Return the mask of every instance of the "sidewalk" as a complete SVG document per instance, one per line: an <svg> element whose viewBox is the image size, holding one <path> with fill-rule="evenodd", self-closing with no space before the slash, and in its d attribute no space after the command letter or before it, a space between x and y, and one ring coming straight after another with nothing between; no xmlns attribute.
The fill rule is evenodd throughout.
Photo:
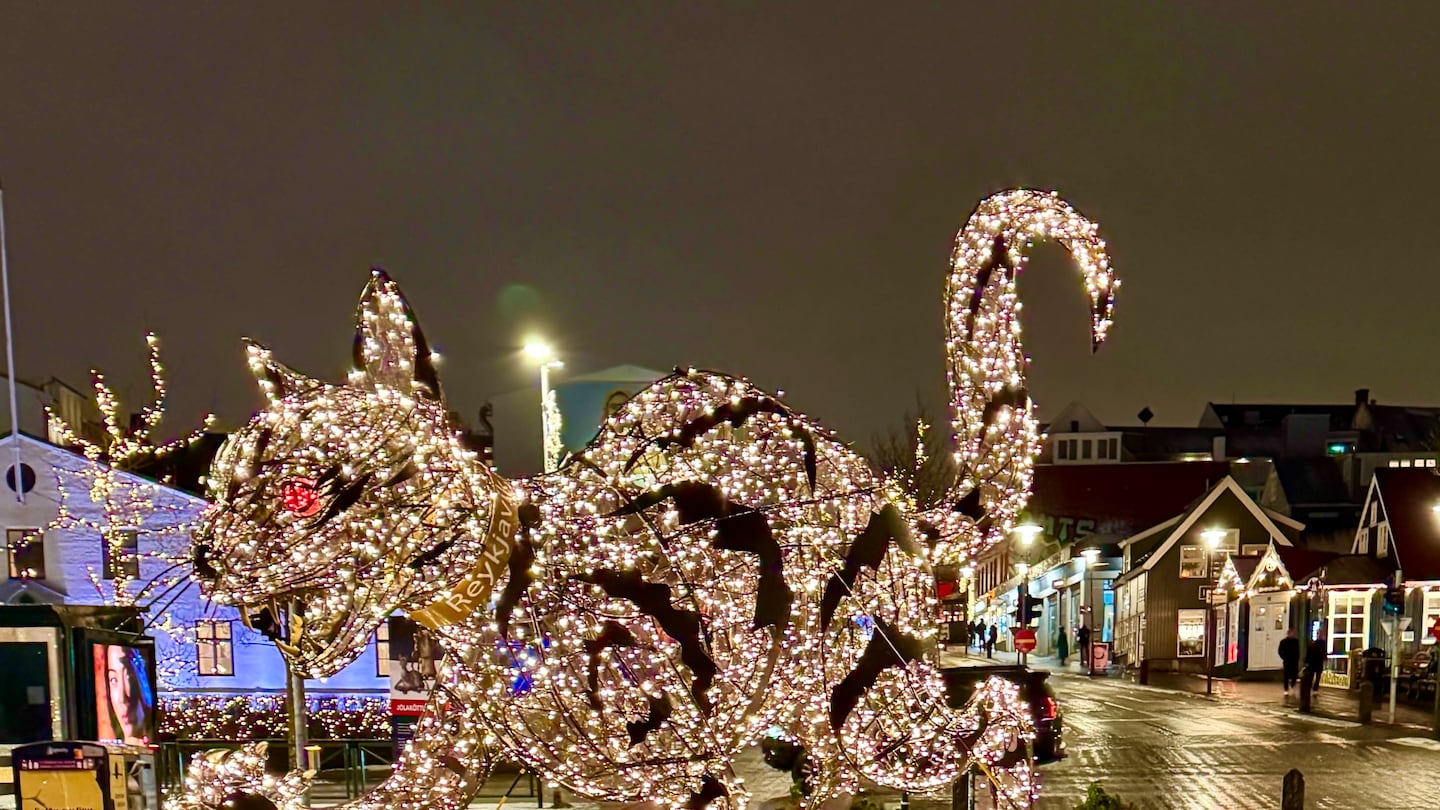
<svg viewBox="0 0 1440 810"><path fill-rule="evenodd" d="M1243 681L1215 678L1213 689L1213 699L1265 706L1282 711L1299 712L1298 688L1287 698L1279 681ZM1312 696L1312 715L1359 724L1358 692L1332 687L1321 687ZM1375 696L1371 721L1377 726L1407 727L1428 733L1432 728L1433 712L1425 708L1397 701L1394 725L1389 723L1388 693ZM1205 675L1189 673L1151 673L1149 681L1152 686L1204 696L1206 687ZM1138 682L1138 675L1126 674L1128 680Z"/></svg>
<svg viewBox="0 0 1440 810"><path fill-rule="evenodd" d="M1250 704L1280 712L1299 713L1298 688L1287 698L1279 681L1257 681L1214 678L1212 699ZM1394 725L1389 723L1388 697L1388 693L1376 696L1371 721L1376 726L1406 727L1429 734L1434 720L1433 709L1397 701ZM1359 724L1358 692L1331 687L1321 687L1312 697L1312 715ZM1206 678L1203 674L1151 672L1148 687L1206 697ZM941 653L941 666L981 666L988 664L1016 665L1017 653L996 651L993 658L952 646ZM1073 656L1065 667L1054 657L1032 656L1028 660L1029 669L1080 676L1089 675ZM1090 676L1119 679L1138 684L1138 672L1112 672Z"/></svg>
<svg viewBox="0 0 1440 810"><path fill-rule="evenodd" d="M987 664L1012 666L1017 664L1018 653L996 650L990 658L971 649L963 649L955 644L942 649L940 656L942 666L982 666ZM1028 657L1027 665L1030 669L1055 673L1066 673L1076 675L1085 675L1089 674L1081 664L1078 656L1071 656L1063 667L1057 658L1032 655ZM1094 677L1107 677L1106 673L1096 673Z"/></svg>

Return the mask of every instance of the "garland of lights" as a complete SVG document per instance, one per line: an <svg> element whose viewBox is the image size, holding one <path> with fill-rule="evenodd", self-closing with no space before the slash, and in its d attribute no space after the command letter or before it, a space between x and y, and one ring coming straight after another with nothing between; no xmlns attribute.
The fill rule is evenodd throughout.
<svg viewBox="0 0 1440 810"><path fill-rule="evenodd" d="M57 515L49 528L96 534L104 542L109 571L98 571L91 567L87 573L97 592L108 602L121 605L138 605L157 592L164 592L188 580L182 564L188 559L188 544L167 544L158 537L144 544L148 552L139 552L141 535L162 534L174 538L188 538L194 528L180 507L161 505L157 486L128 477L143 464L160 461L177 451L192 447L213 424L213 415L205 415L201 427L179 439L156 445L152 434L164 416L167 388L156 335L146 334L153 397L132 422L122 410L118 397L99 371L92 371L94 389L106 436L99 443L86 438L47 404L46 411L50 431L60 445L80 452L92 463L56 477L60 497ZM167 573L148 582L138 579L141 559L157 559ZM86 502L101 505L103 519L95 521L76 507ZM79 478L87 492L75 492L72 478ZM135 548L126 548L127 535L136 536ZM165 513L159 521L151 517L159 513Z"/></svg>
<svg viewBox="0 0 1440 810"><path fill-rule="evenodd" d="M336 386L305 378L252 344L248 356L270 405L225 443L208 477L214 502L196 539L194 570L215 601L235 605L245 621L274 639L298 673L323 678L357 658L380 620L399 609L433 630L447 650L439 686L394 776L352 807L464 807L486 772L489 752L520 763L588 798L611 801L652 800L677 807L744 806L747 797L731 765L739 750L773 728L805 748L809 807L857 788L862 778L898 790L925 791L948 785L974 764L988 775L1005 806L1029 806L1037 789L1028 761L1007 769L999 764L1035 732L1015 685L993 678L962 709L949 708L934 657L937 606L929 559L965 557L1001 536L1024 499L1037 439L1024 384L1013 279L1030 238L1056 237L1080 259L1095 304L1097 342L1108 324L1112 279L1094 228L1053 195L1018 190L985 200L960 235L949 289L950 377L955 393L959 478L946 506L919 516L906 511L906 495L825 430L742 379L696 370L678 371L631 398L557 473L505 481L467 449L447 414L432 353L399 289L379 270L362 296L350 384ZM225 792L226 771L195 776L210 797Z"/></svg>

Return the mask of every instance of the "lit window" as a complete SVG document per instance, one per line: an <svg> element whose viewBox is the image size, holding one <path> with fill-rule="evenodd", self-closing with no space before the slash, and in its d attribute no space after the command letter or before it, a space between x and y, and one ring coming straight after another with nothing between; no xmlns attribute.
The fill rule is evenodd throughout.
<svg viewBox="0 0 1440 810"><path fill-rule="evenodd" d="M139 579L138 533L137 529L122 529L114 532L114 536L109 538L102 537L102 579L107 580L118 580L126 581Z"/></svg>
<svg viewBox="0 0 1440 810"><path fill-rule="evenodd" d="M1437 464L1437 460L1432 458L1424 460L1424 466L1427 468L1436 468Z"/></svg>
<svg viewBox="0 0 1440 810"><path fill-rule="evenodd" d="M382 677L387 677L389 673L390 653L389 630L388 620L379 625L375 633L376 649L376 675Z"/></svg>
<svg viewBox="0 0 1440 810"><path fill-rule="evenodd" d="M1377 535L1376 552L1377 556L1383 557L1388 556L1389 534L1388 523L1380 523L1377 528Z"/></svg>
<svg viewBox="0 0 1440 810"><path fill-rule="evenodd" d="M1184 545L1180 546L1179 576L1183 579L1191 579L1202 578L1206 577L1205 566L1205 554L1204 549L1197 545Z"/></svg>
<svg viewBox="0 0 1440 810"><path fill-rule="evenodd" d="M1328 633L1330 646L1328 653L1329 663L1334 670L1343 673L1348 671L1347 653L1352 650L1362 650L1368 647L1368 630L1370 595L1369 591L1332 591L1329 595Z"/></svg>
<svg viewBox="0 0 1440 810"><path fill-rule="evenodd" d="M14 579L45 579L45 561L43 535L38 528L9 528L7 532L6 546L9 560L9 576Z"/></svg>
<svg viewBox="0 0 1440 810"><path fill-rule="evenodd" d="M231 622L222 620L201 620L196 624L197 662L197 673L202 676L230 676L234 674Z"/></svg>

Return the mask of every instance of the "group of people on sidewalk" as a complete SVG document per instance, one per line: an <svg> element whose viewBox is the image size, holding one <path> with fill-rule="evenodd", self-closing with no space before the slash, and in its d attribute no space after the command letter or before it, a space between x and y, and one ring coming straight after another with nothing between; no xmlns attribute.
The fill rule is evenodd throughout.
<svg viewBox="0 0 1440 810"><path fill-rule="evenodd" d="M1327 638L1323 629L1319 631L1317 638L1303 645L1303 656L1304 670L1301 672L1302 644L1294 629L1290 629L1285 638L1280 641L1277 651L1282 663L1285 696L1290 696L1292 688L1298 686L1302 692L1311 693L1318 688L1321 674L1328 654Z"/></svg>
<svg viewBox="0 0 1440 810"><path fill-rule="evenodd" d="M988 658L994 658L994 649L998 641L998 625L993 623L987 626L983 619L979 619L968 625L961 625L967 633L966 646L979 652L984 652Z"/></svg>

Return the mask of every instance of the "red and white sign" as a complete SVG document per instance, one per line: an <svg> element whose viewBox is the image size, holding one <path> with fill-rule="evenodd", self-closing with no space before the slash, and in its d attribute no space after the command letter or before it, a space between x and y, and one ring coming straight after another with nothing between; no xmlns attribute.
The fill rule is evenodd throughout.
<svg viewBox="0 0 1440 810"><path fill-rule="evenodd" d="M1016 651L1026 653L1032 652L1037 646L1035 630L1026 628L1019 628L1014 630L1014 646Z"/></svg>
<svg viewBox="0 0 1440 810"><path fill-rule="evenodd" d="M1440 617L1437 617L1429 630L1430 635L1440 642Z"/></svg>

